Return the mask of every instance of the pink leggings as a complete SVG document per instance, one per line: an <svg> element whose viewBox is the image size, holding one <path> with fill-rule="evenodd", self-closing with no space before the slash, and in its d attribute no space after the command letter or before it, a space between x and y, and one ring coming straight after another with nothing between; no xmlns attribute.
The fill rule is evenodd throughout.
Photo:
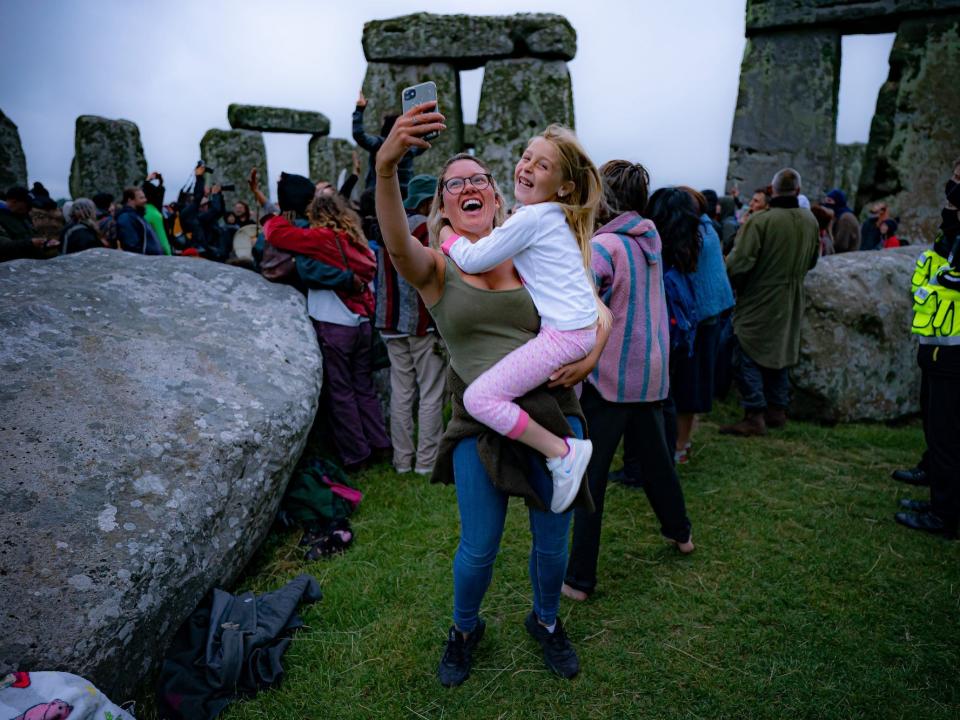
<svg viewBox="0 0 960 720"><path fill-rule="evenodd" d="M530 418L513 400L540 386L560 367L584 358L594 347L596 340L596 327L562 331L542 325L538 335L504 357L470 384L464 395L464 407L471 416L501 434L514 439L520 436L526 428Z"/></svg>

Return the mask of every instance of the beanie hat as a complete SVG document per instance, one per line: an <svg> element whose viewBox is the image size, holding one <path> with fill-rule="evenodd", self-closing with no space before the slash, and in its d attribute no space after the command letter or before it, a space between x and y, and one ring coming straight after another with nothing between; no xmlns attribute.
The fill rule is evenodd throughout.
<svg viewBox="0 0 960 720"><path fill-rule="evenodd" d="M284 211L292 211L299 215L305 215L307 207L313 199L315 188L314 183L307 178L299 175L282 173L277 185L278 201L279 207Z"/></svg>

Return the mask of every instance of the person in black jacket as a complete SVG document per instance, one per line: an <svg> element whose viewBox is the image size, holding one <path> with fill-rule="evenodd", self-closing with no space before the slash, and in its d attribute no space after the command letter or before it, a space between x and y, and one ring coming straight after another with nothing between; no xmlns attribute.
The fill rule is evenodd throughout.
<svg viewBox="0 0 960 720"><path fill-rule="evenodd" d="M45 240L37 235L30 221L31 197L29 192L25 187L17 186L9 189L5 196L5 205L0 206L0 262L23 258L42 258Z"/></svg>
<svg viewBox="0 0 960 720"><path fill-rule="evenodd" d="M224 213L224 203L220 185L214 184L208 191L205 185L206 167L199 163L195 170L195 185L190 200L180 212L181 227L192 235L189 246L197 249L201 255L209 259L224 261L228 256L229 248L224 247L222 228L218 222Z"/></svg>
<svg viewBox="0 0 960 720"><path fill-rule="evenodd" d="M376 155L393 126L398 116L394 115L384 115L380 135L369 135L365 132L363 119L364 111L368 101L360 91L353 116L353 138L358 145L369 152L368 166L365 183L366 189L373 189L376 184ZM423 153L423 149L414 146L405 154L398 167L398 175L402 197L406 198L408 184L414 173L413 164L413 158Z"/></svg>
<svg viewBox="0 0 960 720"><path fill-rule="evenodd" d="M70 254L90 249L107 247L102 239L97 221L97 208L93 201L87 198L80 198L73 202L69 212L69 222L60 233L60 254Z"/></svg>

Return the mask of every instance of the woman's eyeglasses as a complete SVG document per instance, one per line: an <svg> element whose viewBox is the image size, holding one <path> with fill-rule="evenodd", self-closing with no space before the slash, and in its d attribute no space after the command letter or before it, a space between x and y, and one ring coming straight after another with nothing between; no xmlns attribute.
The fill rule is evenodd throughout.
<svg viewBox="0 0 960 720"><path fill-rule="evenodd" d="M468 182L479 191L485 190L491 183L491 178L490 174L480 173L466 178L462 178L456 177L445 180L443 184L444 189L452 195L458 195L463 192Z"/></svg>

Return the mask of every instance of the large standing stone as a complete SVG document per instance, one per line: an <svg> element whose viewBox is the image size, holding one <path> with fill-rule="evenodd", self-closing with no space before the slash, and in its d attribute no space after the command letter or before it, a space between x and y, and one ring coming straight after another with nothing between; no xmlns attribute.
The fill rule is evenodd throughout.
<svg viewBox="0 0 960 720"><path fill-rule="evenodd" d="M285 286L268 283L247 270L195 259L145 256L110 250L92 250L47 261L18 260L0 265L0 363L5 377L0 396L3 413L0 533L0 676L15 668L68 670L86 677L115 699L124 699L162 655L174 631L213 585L230 585L267 532L316 412L322 361L302 297Z"/></svg>
<svg viewBox="0 0 960 720"><path fill-rule="evenodd" d="M352 170L353 154L356 149L349 141L343 139L317 135L311 138L308 147L310 177L316 182L324 180L333 184L338 187Z"/></svg>
<svg viewBox="0 0 960 720"><path fill-rule="evenodd" d="M801 173L804 194L813 199L820 198L833 178L833 157L835 141L840 61L840 33L834 30L787 32L751 38L747 43L741 69L740 86L732 133L727 183L749 190L767 185L776 171L788 165Z"/></svg>
<svg viewBox="0 0 960 720"><path fill-rule="evenodd" d="M913 246L899 249L825 256L805 278L807 301L801 329L800 363L790 372L794 391L791 415L824 421L887 420L918 412L920 375L916 363L917 341L911 334L912 302L910 283L916 258L926 248Z"/></svg>
<svg viewBox="0 0 960 720"><path fill-rule="evenodd" d="M574 112L572 86L566 62L531 59L495 60L487 64L484 73L476 129L476 154L490 165L492 171L509 205L513 203L513 170L529 139L552 122L574 127Z"/></svg>
<svg viewBox="0 0 960 720"><path fill-rule="evenodd" d="M247 130L227 130L211 129L206 132L200 143L201 156L205 163L213 168L213 173L208 175L208 182L216 182L222 184L234 184L235 190L223 192L228 209L236 200L242 200L252 207L256 205L256 198L249 189L247 179L252 168L257 167L259 171L259 189L269 197L266 150L262 134L258 132Z"/></svg>
<svg viewBox="0 0 960 720"><path fill-rule="evenodd" d="M25 156L23 151L17 126L0 110L0 193L15 185L26 186L28 181Z"/></svg>
<svg viewBox="0 0 960 720"><path fill-rule="evenodd" d="M944 184L952 172L954 160L960 155L960 92L957 88L957 79L960 75L960 14L945 18L909 21L902 24L891 52L889 79L881 89L873 122L858 197L860 203L883 199L901 220L899 235L917 241L932 241L940 221L940 208L944 199Z"/></svg>
<svg viewBox="0 0 960 720"><path fill-rule="evenodd" d="M416 65L402 65L374 62L369 62L362 89L368 101L364 116L365 129L368 134L376 135L380 133L383 116L387 114L399 114L401 110L401 93L404 88L430 80L436 83L440 111L445 115L447 130L432 144L432 148L414 160L415 172L436 174L451 155L461 150L463 139L463 126L458 72L451 64L440 62ZM368 160L366 152L361 150L364 169Z"/></svg>
<svg viewBox="0 0 960 720"><path fill-rule="evenodd" d="M137 125L127 120L115 120L89 115L77 117L75 136L75 154L71 167L69 183L72 198L90 197L99 192L108 192L119 198L123 188L143 182L147 173L147 165Z"/></svg>
<svg viewBox="0 0 960 720"><path fill-rule="evenodd" d="M746 12L746 27L748 34L760 31L808 25L841 25L847 33L860 32L890 32L902 18L914 16L929 16L936 13L953 10L960 10L960 0L748 0Z"/></svg>
<svg viewBox="0 0 960 720"><path fill-rule="evenodd" d="M253 130L266 132L328 135L330 128L330 121L325 115L319 112L261 106L230 104L228 108L228 118L231 128Z"/></svg>
<svg viewBox="0 0 960 720"><path fill-rule="evenodd" d="M843 189L847 196L848 205L853 208L856 204L858 190L866 149L866 143L851 143L847 144L838 144L835 149L834 160L834 174L831 186ZM813 201L817 202L820 198L814 196Z"/></svg>
<svg viewBox="0 0 960 720"><path fill-rule="evenodd" d="M576 55L576 33L567 19L556 14L522 14L510 16L441 15L426 13L417 13L406 16L367 22L363 32L364 53L368 61L421 63L431 61L451 62L460 69L478 68L489 60L513 57L533 57L568 60Z"/></svg>

